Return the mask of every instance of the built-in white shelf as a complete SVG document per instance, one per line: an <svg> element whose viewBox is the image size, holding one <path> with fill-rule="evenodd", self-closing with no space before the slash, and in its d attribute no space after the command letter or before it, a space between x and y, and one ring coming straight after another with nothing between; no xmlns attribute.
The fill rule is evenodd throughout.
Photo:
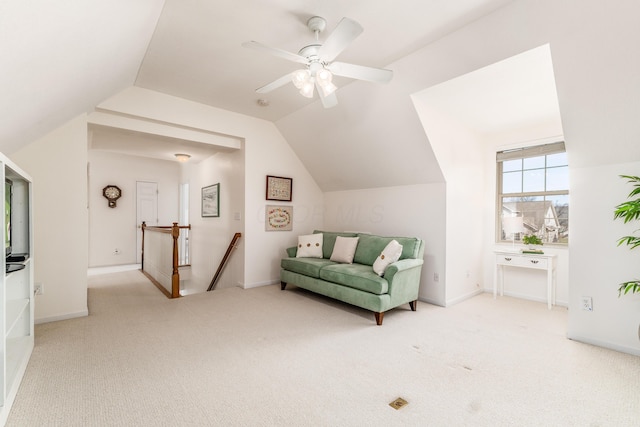
<svg viewBox="0 0 640 427"><path fill-rule="evenodd" d="M22 262L24 268L9 273L5 273L6 261L3 257L3 270L0 276L0 328L2 332L0 343L0 427L5 424L28 364L34 345L34 296L33 291L34 261L31 255L32 244L32 187L31 178L8 158L0 153L0 178L3 183L11 182L10 187L6 184L1 186L0 195L5 209L0 230L0 241L7 242L6 208L9 194L11 202L10 222L11 226L11 252L27 254L26 260Z"/></svg>

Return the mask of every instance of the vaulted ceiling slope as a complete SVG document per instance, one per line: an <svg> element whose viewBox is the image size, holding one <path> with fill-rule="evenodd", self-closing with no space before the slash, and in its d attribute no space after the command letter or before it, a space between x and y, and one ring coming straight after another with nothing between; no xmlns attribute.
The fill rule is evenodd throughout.
<svg viewBox="0 0 640 427"><path fill-rule="evenodd" d="M35 140L82 113L91 111L101 101L133 84L162 10L164 0L68 0L63 2L10 0L1 0L0 6L0 150L8 154Z"/></svg>
<svg viewBox="0 0 640 427"><path fill-rule="evenodd" d="M340 61L381 68L511 2L507 0L471 0L443 1L403 0L399 2L384 0L351 1L333 0L222 0L210 1L188 0L68 0L63 2L4 0L0 4L0 39L4 45L0 61L2 96L0 103L0 150L9 154L83 112L91 112L99 103L129 86L133 85L236 112L275 121L320 185L325 190L346 189L440 181L442 177L406 91L397 91L398 84L384 86L341 79L337 93L339 106L331 110L322 109L317 99L309 100L299 95L289 84L268 94L269 107L258 107L255 89L295 69L296 64L241 47L242 42L253 40L292 52L314 42L314 36L305 25L312 15L322 15L327 21L327 30L319 38L326 37L343 17L350 17L364 26L364 32L338 56ZM390 161L398 150L414 160L390 179L380 177L378 166L381 161ZM300 151L300 142L340 155L346 162L338 163ZM358 163L358 171L354 170L352 161Z"/></svg>

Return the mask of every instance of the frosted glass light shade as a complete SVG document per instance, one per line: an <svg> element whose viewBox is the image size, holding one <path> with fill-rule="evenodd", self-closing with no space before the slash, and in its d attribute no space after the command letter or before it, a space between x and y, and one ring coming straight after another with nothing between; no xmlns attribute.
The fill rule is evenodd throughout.
<svg viewBox="0 0 640 427"><path fill-rule="evenodd" d="M300 91L300 93L304 96L308 98L312 98L314 94L314 80L315 79L311 78L305 82L302 87Z"/></svg>
<svg viewBox="0 0 640 427"><path fill-rule="evenodd" d="M305 69L299 69L301 70L297 70L292 73L292 81L296 88L301 89L302 89L305 83L309 80L311 76L309 70Z"/></svg>

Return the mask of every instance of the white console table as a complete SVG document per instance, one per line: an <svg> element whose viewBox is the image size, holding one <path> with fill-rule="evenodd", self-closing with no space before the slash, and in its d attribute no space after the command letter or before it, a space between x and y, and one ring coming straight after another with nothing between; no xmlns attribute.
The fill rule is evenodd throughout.
<svg viewBox="0 0 640 427"><path fill-rule="evenodd" d="M542 254L529 254L516 252L500 251L495 251L496 259L496 271L493 292L496 299L499 287L501 297L504 292L504 266L509 266L542 270L546 270L547 274L547 305L550 310L555 303L556 283L556 255Z"/></svg>

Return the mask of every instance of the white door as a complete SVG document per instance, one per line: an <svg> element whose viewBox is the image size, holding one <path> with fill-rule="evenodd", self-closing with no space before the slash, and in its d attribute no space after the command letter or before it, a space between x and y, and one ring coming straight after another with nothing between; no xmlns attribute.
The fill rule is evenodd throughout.
<svg viewBox="0 0 640 427"><path fill-rule="evenodd" d="M158 186L156 182L142 182L138 181L136 187L136 202L137 206L136 223L137 231L136 246L136 262L141 264L142 233L141 230L141 225L143 221L149 226L158 225Z"/></svg>

